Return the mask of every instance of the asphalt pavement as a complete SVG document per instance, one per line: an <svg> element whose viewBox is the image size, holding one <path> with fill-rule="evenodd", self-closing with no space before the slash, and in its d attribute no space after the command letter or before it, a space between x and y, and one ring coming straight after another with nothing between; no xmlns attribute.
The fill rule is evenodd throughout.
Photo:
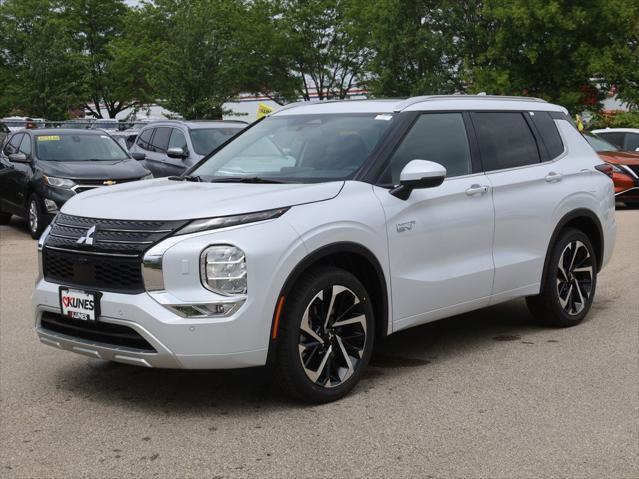
<svg viewBox="0 0 639 479"><path fill-rule="evenodd" d="M41 345L34 334L30 299L37 267L36 242L29 237L24 222L14 219L10 226L0 226L0 478L249 477L311 477L626 478L639 478L639 210L618 211L618 238L613 260L600 275L595 302L588 319L577 328L549 329L537 326L521 299L398 333L388 338L375 354L372 366L353 393L337 403L308 407L290 401L271 385L263 368L234 371L181 371L145 369L94 360Z"/></svg>

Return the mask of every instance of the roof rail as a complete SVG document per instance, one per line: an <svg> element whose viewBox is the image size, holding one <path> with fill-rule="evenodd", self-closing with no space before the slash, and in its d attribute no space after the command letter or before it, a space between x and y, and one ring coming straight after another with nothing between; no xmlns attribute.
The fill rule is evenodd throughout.
<svg viewBox="0 0 639 479"><path fill-rule="evenodd" d="M514 101L518 101L541 102L546 103L546 101L542 99L533 97L515 96L487 95L476 95L458 94L456 95L432 95L420 96L409 98L397 105L394 111L399 112L414 104L426 101L445 100L493 100Z"/></svg>
<svg viewBox="0 0 639 479"><path fill-rule="evenodd" d="M287 104L268 114L269 115L283 111L301 106L316 105L331 103L350 102L379 101L377 102L388 101L397 101L397 99L387 98L358 98L356 99L342 99L324 100L304 101L300 101Z"/></svg>

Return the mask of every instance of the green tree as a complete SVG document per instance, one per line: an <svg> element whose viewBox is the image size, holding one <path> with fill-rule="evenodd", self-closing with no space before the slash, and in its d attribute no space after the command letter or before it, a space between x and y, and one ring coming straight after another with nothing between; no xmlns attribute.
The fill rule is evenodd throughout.
<svg viewBox="0 0 639 479"><path fill-rule="evenodd" d="M452 93L463 88L459 76L461 57L459 42L466 26L463 20L464 15L474 12L474 8L469 8L474 2L447 2L439 0L359 0L360 28L370 30L369 45L372 51L366 66L368 73L365 83L375 96L403 96Z"/></svg>
<svg viewBox="0 0 639 479"><path fill-rule="evenodd" d="M59 0L8 0L0 4L0 77L0 110L1 114L18 113L26 115L51 119L63 119L68 115L68 111L82 100L82 85L76 74L81 64L81 57L70 52L72 40L65 30Z"/></svg>
<svg viewBox="0 0 639 479"><path fill-rule="evenodd" d="M140 13L127 7L123 0L63 0L65 17L68 30L75 40L75 51L83 57L82 79L87 93L85 107L92 115L99 118L104 117L100 106L104 106L109 117L113 118L122 111L150 99L150 88L147 81L147 70L150 60L148 53L136 40Z"/></svg>
<svg viewBox="0 0 639 479"><path fill-rule="evenodd" d="M572 112L600 109L604 92L597 86L607 82L606 60L617 58L616 50L624 49L637 17L637 0L584 0L577 2L570 0L486 0L481 7L481 15L474 29L473 43L479 47L472 56L468 52L472 45L466 45L464 72L469 91L483 91L496 94L511 94L536 96L564 105Z"/></svg>
<svg viewBox="0 0 639 479"><path fill-rule="evenodd" d="M167 108L187 118L216 119L224 114L223 103L240 94L243 79L242 36L247 34L240 29L244 8L239 0L158 0L144 5L145 25L149 48L153 53L154 64L151 82L159 102Z"/></svg>
<svg viewBox="0 0 639 479"><path fill-rule="evenodd" d="M287 51L283 53L289 60L290 67L297 80L303 98L309 101L313 89L319 99L345 98L354 85L362 78L369 51L365 44L365 31L360 28L360 24L357 20L357 4L352 0L280 0L276 16L275 27L283 39Z"/></svg>

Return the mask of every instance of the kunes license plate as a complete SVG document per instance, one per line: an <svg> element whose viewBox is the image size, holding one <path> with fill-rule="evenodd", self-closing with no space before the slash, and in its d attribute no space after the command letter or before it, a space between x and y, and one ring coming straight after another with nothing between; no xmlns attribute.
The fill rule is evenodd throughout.
<svg viewBox="0 0 639 479"><path fill-rule="evenodd" d="M95 320L99 315L99 309L100 293L96 292L91 292L66 288L60 288L60 303L62 315L66 317L83 320Z"/></svg>

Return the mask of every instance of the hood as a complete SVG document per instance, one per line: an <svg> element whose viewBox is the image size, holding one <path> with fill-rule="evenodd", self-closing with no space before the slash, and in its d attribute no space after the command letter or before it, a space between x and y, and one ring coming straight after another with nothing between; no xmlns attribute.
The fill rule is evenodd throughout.
<svg viewBox="0 0 639 479"><path fill-rule="evenodd" d="M626 165L639 165L639 153L616 151L601 151L603 152L598 152L598 154L602 160L607 162Z"/></svg>
<svg viewBox="0 0 639 479"><path fill-rule="evenodd" d="M151 173L137 161L133 159L125 159L127 160L115 161L38 161L38 165L44 174L51 176L66 178L76 180L88 180L92 179L99 180L110 180L141 178Z"/></svg>
<svg viewBox="0 0 639 479"><path fill-rule="evenodd" d="M203 218L247 213L327 200L337 196L343 185L343 181L313 184L264 184L218 183L175 181L164 178L127 183L104 188L96 188L73 197L65 203L61 211L66 214L97 218L108 218L128 220L175 220Z"/></svg>

